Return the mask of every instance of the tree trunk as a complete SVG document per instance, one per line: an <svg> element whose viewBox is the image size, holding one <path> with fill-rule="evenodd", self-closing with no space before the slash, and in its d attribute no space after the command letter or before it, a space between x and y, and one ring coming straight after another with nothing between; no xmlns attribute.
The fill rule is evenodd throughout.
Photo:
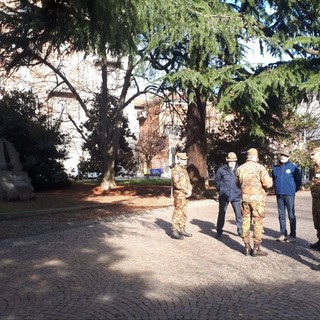
<svg viewBox="0 0 320 320"><path fill-rule="evenodd" d="M149 179L150 171L151 163L152 159L149 159L147 156L146 161L147 170L146 168L147 171L146 172L147 176L146 174L147 179Z"/></svg>
<svg viewBox="0 0 320 320"><path fill-rule="evenodd" d="M206 103L202 101L201 96L199 90L196 90L196 102L192 102L188 104L187 121L187 131L186 135L187 139L186 144L187 153L189 158L188 161L188 170L191 182L193 186L193 193L197 195L201 195L205 190L208 186L207 152L206 136L205 131L206 107Z"/></svg>
<svg viewBox="0 0 320 320"><path fill-rule="evenodd" d="M116 187L115 177L115 173L114 169L119 145L120 131L122 123L123 111L127 104L126 99L127 94L130 84L133 68L132 61L129 56L129 60L117 108L113 117L110 122L104 121L107 116L107 108L106 110L108 96L107 81L107 67L106 58L102 65L102 99L101 103L103 108L101 113L102 117L101 121L103 123L100 141L100 147L102 151L103 178L100 187L103 191Z"/></svg>
<svg viewBox="0 0 320 320"><path fill-rule="evenodd" d="M103 159L104 168L103 174L103 178L100 185L100 188L104 191L111 189L116 187L115 176L114 169L115 161L115 157L113 153L112 147L108 147L107 150L104 150Z"/></svg>
<svg viewBox="0 0 320 320"><path fill-rule="evenodd" d="M100 118L101 126L101 132L98 133L99 148L100 148L102 155L102 171L103 177L102 181L100 185L101 191L107 190L116 186L114 174L114 165L115 159L113 156L112 150L110 147L110 142L113 132L107 127L112 127L114 126L112 121L107 121L108 113L108 93L107 70L107 57L102 60L101 72L102 76L100 113L101 119Z"/></svg>

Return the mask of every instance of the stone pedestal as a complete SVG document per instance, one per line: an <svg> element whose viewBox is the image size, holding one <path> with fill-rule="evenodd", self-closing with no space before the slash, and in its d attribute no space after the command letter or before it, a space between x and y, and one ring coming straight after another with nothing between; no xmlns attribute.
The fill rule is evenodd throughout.
<svg viewBox="0 0 320 320"><path fill-rule="evenodd" d="M35 197L34 192L30 179L25 171L13 172L15 171L0 171L0 192L1 190L0 198L5 200L18 199L23 200L27 200L31 199Z"/></svg>
<svg viewBox="0 0 320 320"><path fill-rule="evenodd" d="M28 176L27 172L22 171L22 166L19 159L19 156L12 144L5 139L0 139L0 199L8 200L15 199L26 200L31 199L35 197L33 187L32 187L30 178Z"/></svg>

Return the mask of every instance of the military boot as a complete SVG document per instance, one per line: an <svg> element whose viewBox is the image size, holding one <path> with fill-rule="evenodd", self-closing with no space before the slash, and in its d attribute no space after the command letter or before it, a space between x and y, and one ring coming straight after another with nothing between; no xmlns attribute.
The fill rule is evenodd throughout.
<svg viewBox="0 0 320 320"><path fill-rule="evenodd" d="M192 234L187 232L185 229L186 228L184 228L180 230L179 233L181 235L187 237L192 237Z"/></svg>
<svg viewBox="0 0 320 320"><path fill-rule="evenodd" d="M244 254L246 256L248 256L252 254L252 249L250 243L245 243Z"/></svg>
<svg viewBox="0 0 320 320"><path fill-rule="evenodd" d="M262 256L267 256L268 254L267 252L263 251L260 249L260 245L256 244L255 244L251 254L253 257Z"/></svg>
<svg viewBox="0 0 320 320"><path fill-rule="evenodd" d="M176 239L183 240L183 236L176 230L174 230L173 232L172 230L171 238Z"/></svg>

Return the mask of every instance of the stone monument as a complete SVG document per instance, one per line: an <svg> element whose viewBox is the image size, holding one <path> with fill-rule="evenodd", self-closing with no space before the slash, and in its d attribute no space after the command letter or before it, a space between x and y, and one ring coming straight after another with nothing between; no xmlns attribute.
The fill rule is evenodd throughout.
<svg viewBox="0 0 320 320"><path fill-rule="evenodd" d="M35 197L34 190L31 184L31 180L28 176L27 172L22 170L22 166L19 159L19 155L12 143L0 137L0 199L9 200L15 199L26 200L31 199Z"/></svg>

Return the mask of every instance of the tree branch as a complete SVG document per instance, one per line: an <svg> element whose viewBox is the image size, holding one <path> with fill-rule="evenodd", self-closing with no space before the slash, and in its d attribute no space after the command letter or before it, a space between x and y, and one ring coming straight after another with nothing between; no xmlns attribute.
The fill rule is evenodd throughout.
<svg viewBox="0 0 320 320"><path fill-rule="evenodd" d="M81 136L86 143L88 141L86 137L83 133L83 132L73 119L70 114L66 115L68 116L68 118L73 124L78 132Z"/></svg>
<svg viewBox="0 0 320 320"><path fill-rule="evenodd" d="M64 82L68 87L84 111L87 117L89 118L89 112L84 102L76 90L66 77L59 69L54 66L48 61L40 56L40 55L32 53L35 59L39 60L41 62L55 72Z"/></svg>

